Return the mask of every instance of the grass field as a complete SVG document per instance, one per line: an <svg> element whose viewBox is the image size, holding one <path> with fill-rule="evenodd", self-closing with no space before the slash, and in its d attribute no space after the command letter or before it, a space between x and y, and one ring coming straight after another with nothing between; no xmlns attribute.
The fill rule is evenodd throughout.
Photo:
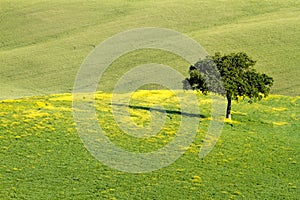
<svg viewBox="0 0 300 200"><path fill-rule="evenodd" d="M249 1L235 0L192 0L188 1L176 0L163 1L107 0L34 0L28 1L14 0L0 0L0 199L257 199L300 199L300 137L299 133L300 93L299 65L300 61L300 0L253 0ZM217 51L224 53L244 51L257 61L256 69L273 77L275 81L271 97L249 105L246 100L233 104L233 120L225 122L222 134L212 152L201 160L198 155L211 119L210 96L198 95L201 113L200 126L195 139L184 155L171 165L151 173L132 174L118 171L106 166L93 157L84 146L77 132L72 113L72 98L71 93L78 69L88 54L101 42L120 32L140 27L158 27L172 29L183 33L192 38L203 46L210 55ZM145 49L131 52L117 59L105 72L99 84L96 99L96 106L98 119L107 136L117 145L129 151L143 153L159 149L174 139L176 130L180 124L179 105L170 93L164 90L138 91L132 97L130 110L131 118L124 118L124 125L132 120L142 129L150 123L149 107L156 103L164 105L168 109L165 127L156 135L149 138L136 138L128 136L118 128L113 118L110 101L114 85L125 72L138 65L148 63L159 63L168 65L187 76L190 63L173 54L158 50Z"/></svg>
<svg viewBox="0 0 300 200"><path fill-rule="evenodd" d="M18 1L0 0L1 28L0 41L0 63L1 67L0 78L1 87L0 94L1 99L32 95L51 94L71 91L77 71L83 60L94 47L111 36L120 32L135 28L146 27L160 27L173 29L193 38L198 42L210 53L217 51L225 53L244 51L258 61L256 68L276 78L272 93L296 96L300 94L299 65L300 59L298 55L300 43L299 37L300 33L300 2L296 0L261 1L257 0L249 1L234 0L220 1L199 1L193 0L188 2L179 0L154 2L150 1L122 1L118 0L108 1L82 1L78 0L66 1ZM160 61L180 69L182 73L186 74L190 64L181 65L180 61L172 58L166 59L166 54L154 52L150 55L146 52L141 52L134 62L131 56L125 57L121 65L115 66L118 70L127 69L134 66L140 62L147 62L154 57ZM107 80L101 89L111 90L112 82Z"/></svg>
<svg viewBox="0 0 300 200"><path fill-rule="evenodd" d="M76 131L72 115L72 97L68 94L62 94L16 100L8 100L0 102L1 118L0 180L1 182L0 199L14 198L23 199L93 199L97 198L104 199L295 199L299 198L300 176L300 158L299 114L300 97L271 96L262 102L249 105L246 101L234 105L234 121L225 124L223 132L213 151L203 159L199 159L198 154L210 121L210 97L199 96L201 113L200 128L194 141L183 156L170 166L150 173L133 174L117 171L102 164L94 158L84 147ZM158 134L152 137L141 139L128 136L118 129L112 118L110 100L111 94L99 92L96 96L96 108L100 123L107 136L116 144L129 151L138 152L148 152L162 147L174 137L179 120L179 115L175 112L168 112L165 126ZM138 91L133 97L130 111L132 120L142 127L149 123L149 113L138 106L152 106L154 98L158 102L164 102L169 110L178 111L178 106L175 101L166 102L166 97L172 100L172 94L165 91Z"/></svg>

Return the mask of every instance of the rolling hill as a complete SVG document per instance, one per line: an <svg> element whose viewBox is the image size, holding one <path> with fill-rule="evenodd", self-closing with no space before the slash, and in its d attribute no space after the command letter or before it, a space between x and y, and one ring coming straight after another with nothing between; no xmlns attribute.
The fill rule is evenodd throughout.
<svg viewBox="0 0 300 200"><path fill-rule="evenodd" d="M249 1L235 0L190 1L176 0L151 1L147 0L100 0L34 0L28 1L14 0L0 0L0 178L0 199L299 199L300 195L300 151L299 120L300 88L299 69L300 57L300 0L253 0ZM132 28L155 27L172 29L190 37L200 44L210 55L217 51L224 53L243 51L257 61L256 67L258 71L266 73L275 79L270 97L249 105L246 99L233 103L233 121L225 120L222 134L212 151L204 159L198 156L211 120L211 97L197 94L201 116L185 113L188 118L199 121L199 128L192 144L184 149L185 153L173 164L150 173L127 173L108 167L93 157L83 144L74 123L71 93L78 70L86 57L99 44L114 35ZM176 137L176 132L181 123L181 114L178 103L173 93L162 88L158 90L138 90L132 96L128 110L131 116L122 118L122 123L126 125L133 121L141 130L149 125L153 113L160 117L161 109L151 109L154 103L165 107L166 120L162 129L155 136L144 138L132 137L121 130L116 123L112 111L112 91L116 83L124 74L135 66L147 63L158 63L167 65L187 76L190 63L176 55L166 51L151 49L144 49L130 52L116 59L105 72L98 86L95 96L96 116L107 137L118 146L130 152L143 153L151 152L163 147ZM157 89L157 87L149 86L141 89Z"/></svg>
<svg viewBox="0 0 300 200"><path fill-rule="evenodd" d="M179 0L154 2L150 1L78 1L18 1L0 0L1 25L0 44L0 80L1 86L0 95L1 99L25 96L58 93L71 91L78 70L85 57L100 43L117 33L135 28L148 27L159 27L172 29L183 33L195 40L204 47L208 53L220 52L225 53L245 51L257 61L258 70L267 73L275 78L275 84L272 93L295 96L300 95L299 64L299 47L300 23L299 12L300 2L295 0L266 1L242 1L238 0L216 1L191 1L187 2ZM112 72L121 71L145 62L154 61L162 62L175 68L186 75L190 64L181 62L180 58L170 56L165 52L145 52L134 52L130 55L124 56L123 60L111 66ZM112 75L108 73L106 82L101 84L99 90L111 91L114 84L110 80ZM134 62L132 58L137 58Z"/></svg>

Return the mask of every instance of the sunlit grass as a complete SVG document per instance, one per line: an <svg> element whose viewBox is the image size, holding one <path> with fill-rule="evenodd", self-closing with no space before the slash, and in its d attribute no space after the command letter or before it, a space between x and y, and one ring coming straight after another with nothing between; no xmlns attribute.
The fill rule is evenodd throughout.
<svg viewBox="0 0 300 200"><path fill-rule="evenodd" d="M299 41L300 28L299 1L292 0L264 1L257 0L251 1L203 1L194 0L187 2L179 0L171 1L122 1L118 0L108 1L80 1L76 0L68 1L22 1L0 0L1 21L0 48L0 63L2 72L0 76L1 89L0 98L5 99L30 95L41 95L55 93L71 92L77 72L84 59L95 46L117 33L135 28L148 27L160 27L172 29L183 33L192 38L204 47L208 53L213 54L217 51L224 53L243 51L247 52L253 59L258 61L256 66L258 70L272 76L275 80L272 92L276 94L294 95L300 95L299 90ZM112 91L115 81L128 70L140 64L151 63L159 63L169 65L187 76L189 64L177 56L165 52L150 50L149 49L130 53L116 60L107 71L99 85L100 90Z"/></svg>
<svg viewBox="0 0 300 200"><path fill-rule="evenodd" d="M134 174L119 172L110 168L93 158L83 145L77 133L72 114L72 96L68 94L37 97L1 101L0 136L1 145L0 152L0 178L1 184L0 199L20 198L31 199L39 198L106 199L132 199L136 198L145 199L157 198L162 199L213 199L227 199L231 198L242 199L274 199L278 198L295 199L299 196L298 188L300 187L299 166L300 161L299 142L299 97L270 96L265 100L252 104L242 101L233 105L233 121L225 120L223 132L212 152L203 159L199 159L198 154L211 119L209 106L211 97L199 95L199 107L203 116L200 120L200 127L193 143L188 147L183 147L186 151L184 155L170 166L151 173L141 174ZM104 92L95 94L95 106L98 120L106 135L114 144L129 151L142 153L154 151L169 143L176 135L176 130L181 122L177 112L167 112L166 122L158 134L145 138L136 138L119 129L113 118L111 99L113 95ZM169 110L177 111L178 107L174 93L166 91L139 91L130 96L129 118L123 120L127 123L134 123L141 129L147 127L151 121L150 112L143 107L150 108L156 104L162 104Z"/></svg>

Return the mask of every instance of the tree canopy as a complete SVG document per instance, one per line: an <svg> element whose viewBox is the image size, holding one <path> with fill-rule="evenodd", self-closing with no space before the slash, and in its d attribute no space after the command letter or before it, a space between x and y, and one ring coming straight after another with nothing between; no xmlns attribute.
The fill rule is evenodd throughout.
<svg viewBox="0 0 300 200"><path fill-rule="evenodd" d="M216 93L225 96L227 99L227 107L226 118L231 118L231 101L241 98L249 98L250 101L259 100L268 95L273 84L273 78L265 74L258 72L253 68L257 61L252 60L247 54L243 52L238 53L233 53L223 56L219 53L215 53L213 57L208 57L199 61L190 67L189 72L190 77L185 80L185 88L189 85L195 90L201 91L202 93L206 94L210 92Z"/></svg>

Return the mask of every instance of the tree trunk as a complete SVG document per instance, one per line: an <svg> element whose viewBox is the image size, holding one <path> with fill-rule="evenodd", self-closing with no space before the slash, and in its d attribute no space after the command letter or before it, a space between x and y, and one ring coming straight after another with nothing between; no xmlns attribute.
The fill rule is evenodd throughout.
<svg viewBox="0 0 300 200"><path fill-rule="evenodd" d="M227 119L231 119L231 104L232 102L231 95L227 95L227 106L226 117Z"/></svg>

